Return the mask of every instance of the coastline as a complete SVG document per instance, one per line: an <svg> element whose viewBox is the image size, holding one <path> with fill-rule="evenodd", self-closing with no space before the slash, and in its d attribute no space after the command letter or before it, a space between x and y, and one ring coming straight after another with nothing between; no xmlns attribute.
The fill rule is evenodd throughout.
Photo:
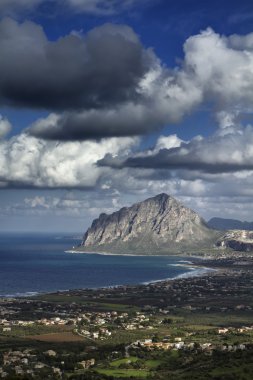
<svg viewBox="0 0 253 380"><path fill-rule="evenodd" d="M149 285L149 284L185 278L199 277L208 273L211 273L219 271L219 269L210 267L203 266L193 262L194 259L202 261L210 259L210 257L186 254L180 253L182 254L156 255L134 254L113 253L105 252L90 252L84 251L68 250L64 252L66 253L85 254L89 255L93 255L112 256L145 257L164 257L169 256L186 258L193 259L192 261L188 260L180 260L183 264L169 264L172 266L180 266L185 268L189 267L192 271L188 271L184 273L180 274L176 276L162 279L157 279L141 282L140 285ZM108 286L111 287L116 287L114 286ZM121 286L120 284L116 286ZM95 288L98 289L100 288Z"/></svg>
<svg viewBox="0 0 253 380"><path fill-rule="evenodd" d="M90 252L84 251L75 250L71 249L73 250L67 250L63 251L66 253L77 254L91 255L93 254L105 256L118 256L147 257L168 257L166 256L180 257L192 259L198 259L202 260L210 258L210 257L193 254L181 253L172 253L174 252L163 254L140 254L120 253L115 253L99 251Z"/></svg>
<svg viewBox="0 0 253 380"><path fill-rule="evenodd" d="M218 269L211 268L205 267L199 267L198 269L196 268L193 269L193 271L183 273L178 275L174 277L162 279L154 280L146 282L141 283L141 285L148 285L156 283L165 282L183 279L190 278L200 277L210 273L210 274L218 271Z"/></svg>
<svg viewBox="0 0 253 380"><path fill-rule="evenodd" d="M92 255L92 254L104 256L123 256L142 257L160 257L173 256L177 256L177 254L174 254L172 253L168 255L160 255L162 254L155 255L139 254L121 253L120 253L100 252L92 252L82 251L70 250L66 250L65 253L79 254ZM181 255L184 257L185 257L183 254ZM179 254L178 256L180 256Z"/></svg>
<svg viewBox="0 0 253 380"><path fill-rule="evenodd" d="M195 278L204 276L207 274L213 275L219 271L219 269L200 265L188 260L181 260L182 263L172 264L168 264L168 266L174 266L178 267L188 268L188 271L186 271L173 277L169 277L160 279L154 279L142 282L138 282L130 284L122 284L101 286L89 287L66 289L61 289L49 291L30 291L22 293L17 293L5 295L0 295L0 298L7 299L21 299L30 298L34 297L59 293L69 293L75 291L92 289L96 290L103 289L114 289L118 288L122 286L126 286L130 288L133 286L147 286L151 284L161 283L190 278ZM129 256L141 256L139 255L126 255ZM141 255L146 257L148 255ZM98 254L96 253L89 253L92 254ZM118 254L112 254L114 256ZM118 256L124 256L123 254Z"/></svg>

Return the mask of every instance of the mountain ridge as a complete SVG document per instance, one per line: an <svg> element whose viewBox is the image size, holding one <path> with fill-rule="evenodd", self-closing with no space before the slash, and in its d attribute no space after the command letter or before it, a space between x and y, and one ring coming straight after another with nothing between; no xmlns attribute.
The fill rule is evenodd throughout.
<svg viewBox="0 0 253 380"><path fill-rule="evenodd" d="M208 226L217 230L224 230L222 231L229 230L246 230L250 231L253 230L253 222L243 221L242 221L235 219L222 218L218 217L213 217L207 222Z"/></svg>

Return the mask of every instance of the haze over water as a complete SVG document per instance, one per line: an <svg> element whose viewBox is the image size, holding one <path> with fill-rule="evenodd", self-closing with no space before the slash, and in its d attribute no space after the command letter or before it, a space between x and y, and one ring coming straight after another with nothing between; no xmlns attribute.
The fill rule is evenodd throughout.
<svg viewBox="0 0 253 380"><path fill-rule="evenodd" d="M136 284L177 277L186 274L195 274L197 271L189 267L184 267L184 258L170 256L166 257L156 256L157 257L108 255L109 256L94 254L77 254L64 252L79 242L71 237L67 237L54 235L48 235L0 234L0 258L1 262L0 271L0 295L8 296L30 294L37 292L50 292L59 290L78 289L87 287L93 288L120 285L123 284Z"/></svg>

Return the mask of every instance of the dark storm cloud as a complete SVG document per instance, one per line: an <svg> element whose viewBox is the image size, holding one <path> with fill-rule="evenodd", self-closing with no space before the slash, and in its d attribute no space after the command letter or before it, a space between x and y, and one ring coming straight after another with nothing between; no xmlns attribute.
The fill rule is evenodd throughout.
<svg viewBox="0 0 253 380"><path fill-rule="evenodd" d="M30 21L20 25L8 18L0 23L0 47L2 54L0 58L0 104L39 108L56 111L45 118L34 122L26 132L38 138L56 140L82 140L141 135L156 131L169 124L178 122L202 103L207 100L214 105L217 112L235 109L239 112L251 109L253 96L252 48L252 35L240 36L222 37L209 28L197 35L189 37L184 45L185 58L181 66L170 70L154 54L151 49L144 49L135 33L128 26L107 24L92 30L84 36L73 33L54 42L49 42L42 28ZM238 44L242 47L238 51Z"/></svg>
<svg viewBox="0 0 253 380"><path fill-rule="evenodd" d="M92 30L84 37L72 34L63 37L53 42L48 40L42 28L33 22L26 22L20 25L15 21L7 18L0 22L0 49L1 53L0 64L0 104L5 105L51 109L57 110L64 109L86 109L102 107L134 99L138 96L136 89L138 82L148 69L149 62L148 53L144 50L135 33L128 26L107 24Z"/></svg>
<svg viewBox="0 0 253 380"><path fill-rule="evenodd" d="M66 63L68 70L61 62L56 77L50 78L50 85L60 78L64 78L62 82L58 81L55 87L59 90L59 94L54 90L42 99L44 103L57 103L59 108L67 103L66 112L60 115L50 115L49 119L40 120L30 127L29 133L36 137L59 140L77 140L98 139L114 136L133 136L156 131L169 124L178 122L202 103L208 101L213 112L226 114L233 110L238 114L252 109L253 95L252 44L253 38L252 34L241 36L235 35L225 38L209 28L197 35L189 37L184 45L185 58L181 65L171 70L160 61L151 50L144 50L134 33L129 27L108 25L92 31L83 39L71 35L55 43L54 54L58 57L60 48L62 56L61 61ZM82 57L88 58L84 65L82 59L73 62L71 53L64 57L71 38L78 47L78 52L83 49ZM41 83L39 94L46 94ZM49 74L56 72L51 66ZM227 120L221 124L227 125ZM81 69L77 64L81 62ZM83 73L79 77L76 73ZM65 83L69 84L65 90Z"/></svg>
<svg viewBox="0 0 253 380"><path fill-rule="evenodd" d="M224 131L220 131L208 138L198 138L194 139L188 143L183 143L178 147L167 149L166 148L158 150L155 147L151 154L144 154L123 159L119 157L114 157L108 154L96 164L99 166L106 166L111 168L120 169L127 167L130 168L164 170L164 169L172 171L185 170L210 174L229 173L248 170L253 171L253 157L252 153L253 131L253 127L248 127L243 130L230 129L223 135Z"/></svg>
<svg viewBox="0 0 253 380"><path fill-rule="evenodd" d="M34 123L27 131L31 135L35 137L51 140L59 140L63 141L78 140L98 140L102 138L114 137L135 136L151 132L157 126L161 127L164 123L159 117L146 106L138 104L128 103L112 109L99 109L87 111L65 113L61 115L49 115L47 119L42 119Z"/></svg>
<svg viewBox="0 0 253 380"><path fill-rule="evenodd" d="M222 162L221 163L213 162L208 162L200 161L198 157L195 157L188 154L185 156L178 156L177 153L178 149L175 148L176 152L173 153L166 149L161 150L159 153L152 157L147 157L129 158L124 162L123 166L134 168L146 168L176 170L186 170L199 171L212 174L240 171L243 170L253 170L253 161L251 164ZM103 163L106 164L106 161Z"/></svg>
<svg viewBox="0 0 253 380"><path fill-rule="evenodd" d="M166 149L160 150L156 155L152 156L135 157L129 158L124 161L121 160L108 155L103 159L97 162L98 166L104 166L116 169L129 168L157 169L178 170L184 170L199 171L211 174L225 173L246 170L253 170L253 161L251 164L237 163L231 163L227 162L221 163L214 162L212 163L200 161L198 157L191 156L190 154L183 156L178 155L180 149L174 147L173 151ZM159 174L159 179L164 175Z"/></svg>

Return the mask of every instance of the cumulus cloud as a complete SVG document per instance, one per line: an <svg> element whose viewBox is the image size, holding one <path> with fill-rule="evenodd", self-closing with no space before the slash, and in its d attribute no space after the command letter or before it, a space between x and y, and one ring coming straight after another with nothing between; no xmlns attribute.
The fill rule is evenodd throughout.
<svg viewBox="0 0 253 380"><path fill-rule="evenodd" d="M161 150L162 149L170 149L178 147L180 147L180 146L184 141L181 139L175 134L167 136L165 136L161 135L157 140L155 146L153 150L153 152L157 152Z"/></svg>
<svg viewBox="0 0 253 380"><path fill-rule="evenodd" d="M22 134L2 143L0 152L1 186L40 187L56 188L60 187L91 188L95 186L109 192L114 190L136 194L142 198L157 192L165 191L180 197L209 195L248 196L252 195L253 173L253 131L251 126L243 128L239 123L241 112L252 112L253 86L251 35L226 37L218 35L209 29L188 39L184 45L185 57L181 66L171 70L165 67L151 51L144 49L133 31L126 27L108 25L91 32L95 41L100 40L102 31L109 33L108 42L115 36L135 46L140 53L141 70L136 72L133 80L127 80L129 87L120 86L116 88L120 95L115 101L114 94L106 97L107 89L114 86L112 74L110 81L102 69L98 87L91 85L93 97L85 93L75 95L78 106L76 110L72 109L72 100L61 94L58 106L58 110L65 101L69 109L64 113L53 112L47 117L36 121L29 129L30 135ZM183 141L176 136L161 136L153 149L133 154L131 149L138 139L125 137L148 133L160 128L168 123L176 122L207 99L212 106L219 124L219 130L212 136L205 138L199 136L190 141ZM70 36L55 42L58 47L61 41L63 58L65 58L65 39L74 41L73 46L86 46L90 35L84 37ZM41 41L36 50L35 43L33 54L41 54L40 46L51 44L40 29ZM13 28L26 28L30 31L39 26L29 23L20 25L8 20ZM44 208L40 200L35 200L38 207ZM62 141L57 143L42 138ZM104 92L99 90L105 82ZM65 67L59 67L64 74ZM31 100L24 98L28 105ZM118 68L120 74L122 62ZM45 101L41 97L41 105ZM50 96L46 101L50 103Z"/></svg>
<svg viewBox="0 0 253 380"><path fill-rule="evenodd" d="M86 108L77 113L69 112L57 116L54 125L46 119L42 123L31 126L30 133L37 136L49 139L82 139L115 136L138 135L161 129L167 124L179 122L184 116L195 109L204 102L208 102L213 112L217 114L217 118L225 127L243 112L253 112L253 63L252 34L241 36L233 35L229 37L221 36L209 28L197 35L189 37L184 44L184 51L185 55L181 65L170 70L160 62L158 58L150 51L144 50L149 59L145 71L139 72L139 75L127 97L118 97L117 101L109 96L112 104L106 104L102 107L100 102L96 108L88 104ZM225 119L225 115L233 117Z"/></svg>
<svg viewBox="0 0 253 380"><path fill-rule="evenodd" d="M137 36L129 26L106 24L92 30L84 36L70 34L55 41L49 41L41 27L33 22L27 21L21 24L7 17L0 22L0 46L1 54L0 69L1 73L0 84L0 103L14 106L31 107L49 109L95 109L126 101L138 97L137 88L139 81L147 71L153 55L143 48Z"/></svg>
<svg viewBox="0 0 253 380"><path fill-rule="evenodd" d="M22 134L0 143L0 180L3 187L23 187L54 188L91 188L95 186L102 172L100 169L95 166L96 161L109 152L115 154L126 151L137 142L132 138L127 138L119 140L115 138L103 140L99 143L93 142L73 142L61 143L47 142L29 136L25 134Z"/></svg>
<svg viewBox="0 0 253 380"><path fill-rule="evenodd" d="M177 82L172 74L162 68L160 62L150 50L148 55L150 64L149 71L145 73L139 81L136 91L136 95L135 99L124 102L115 103L112 107L94 108L87 110L76 112L66 112L62 114L53 114L46 118L38 121L31 125L28 131L31 135L47 139L68 140L77 140L96 139L114 136L126 136L143 135L162 128L168 123L174 123L179 121L187 111L188 112L202 100L201 90L194 88L188 80L181 80L179 77Z"/></svg>
<svg viewBox="0 0 253 380"><path fill-rule="evenodd" d="M204 102L208 102L219 116L222 112L231 113L253 112L253 63L252 34L243 36L233 35L228 37L222 36L209 29L187 39L184 45L184 59L180 66L170 69L160 62L151 49L144 48L135 32L129 26L107 24L93 29L85 35L73 33L54 41L49 41L41 27L33 22L18 23L10 19L5 19L0 22L0 47L2 54L0 65L1 74L0 83L0 104L23 107L41 108L54 111L51 116L32 124L28 133L41 138L63 140L84 140L92 138L139 135L160 129L168 124L177 122Z"/></svg>
<svg viewBox="0 0 253 380"><path fill-rule="evenodd" d="M59 140L80 140L99 139L105 137L121 136L138 135L152 129L154 123L151 113L146 114L144 106L137 106L133 104L127 104L119 108L86 111L77 113L66 113L62 115L52 114L47 117L47 118L36 121L28 130L30 134L36 137L41 137L46 139ZM148 119L150 115L152 119Z"/></svg>
<svg viewBox="0 0 253 380"><path fill-rule="evenodd" d="M215 215L242 218L252 220L252 204L251 200L253 195L253 171L248 171L224 173L208 174L198 171L180 170L171 172L168 176L168 170L133 168L124 168L113 173L107 173L101 178L105 184L106 177L109 186L113 189L117 189L121 194L121 198L128 204L129 194L133 194L134 198L132 203L137 200L142 200L150 196L165 192L174 196L193 209L197 211L207 219Z"/></svg>
<svg viewBox="0 0 253 380"><path fill-rule="evenodd" d="M40 216L44 215L65 216L72 216L77 217L89 213L93 202L89 203L87 199L71 199L67 196L61 196L63 197L55 196L32 196L26 197L22 203L15 204L13 208L16 209L21 209L23 213L30 214Z"/></svg>
<svg viewBox="0 0 253 380"><path fill-rule="evenodd" d="M141 104L128 103L121 106L108 109L93 110L73 113L65 113L61 115L57 114L51 114L46 118L38 120L29 127L27 131L33 136L51 140L86 140L117 136L117 137L132 136L146 134L153 131L157 126L157 116L152 110ZM166 124L162 121L162 125Z"/></svg>
<svg viewBox="0 0 253 380"><path fill-rule="evenodd" d="M195 83L201 87L207 98L211 97L221 109L232 106L245 108L246 107L252 107L253 93L253 58L251 42L252 40L252 34L243 36L234 36L226 37L215 33L212 29L208 28L207 30L198 35L190 37L185 43L184 47L185 55L185 65L187 74L192 74Z"/></svg>
<svg viewBox="0 0 253 380"><path fill-rule="evenodd" d="M244 129L234 128L229 128L226 130L217 131L213 136L206 138L199 136L189 142L185 142L178 140L173 136L167 138L169 142L175 140L176 144L171 146L165 147L161 146L161 138L154 150L145 154L139 154L133 157L130 157L124 160L122 157L113 157L109 154L97 164L101 166L108 166L116 168L128 167L135 168L158 169L163 169L171 171L175 170L198 171L211 174L226 173L248 170L253 170L253 127L249 126Z"/></svg>
<svg viewBox="0 0 253 380"><path fill-rule="evenodd" d="M83 217L84 215L92 217L96 216L101 213L101 210L107 213L111 213L124 206L120 201L118 196L111 195L110 197L106 197L106 192L102 194L98 192L91 197L89 193L83 194L80 196L69 193L62 196L44 196L42 195L25 197L23 201L17 204L14 204L12 209L19 209L31 214L44 215L50 214L57 215L70 215Z"/></svg>
<svg viewBox="0 0 253 380"><path fill-rule="evenodd" d="M12 127L10 122L0 114L0 139L6 136L10 131Z"/></svg>

